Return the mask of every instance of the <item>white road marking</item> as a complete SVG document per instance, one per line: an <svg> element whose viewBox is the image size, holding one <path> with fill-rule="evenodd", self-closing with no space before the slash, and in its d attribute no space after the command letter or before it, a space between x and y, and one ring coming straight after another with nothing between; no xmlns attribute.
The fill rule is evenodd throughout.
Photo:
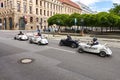
<svg viewBox="0 0 120 80"><path fill-rule="evenodd" d="M75 51L71 51L67 50L54 47L48 46L46 47L54 49L67 52L72 53L77 53Z"/></svg>

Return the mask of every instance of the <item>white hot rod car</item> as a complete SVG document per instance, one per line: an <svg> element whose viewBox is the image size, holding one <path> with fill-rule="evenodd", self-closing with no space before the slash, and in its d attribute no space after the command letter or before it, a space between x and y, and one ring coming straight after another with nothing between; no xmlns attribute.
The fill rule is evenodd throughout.
<svg viewBox="0 0 120 80"><path fill-rule="evenodd" d="M29 43L32 43L30 44L34 43L40 45L47 45L48 43L48 41L45 37L41 36L34 36L29 39Z"/></svg>
<svg viewBox="0 0 120 80"><path fill-rule="evenodd" d="M23 34L21 35L15 35L14 39L17 40L25 41L29 39L27 35Z"/></svg>
<svg viewBox="0 0 120 80"><path fill-rule="evenodd" d="M93 45L92 45L88 43L79 43L79 45L78 52L81 53L86 52L95 53L102 57L104 57L108 55L110 55L108 56L112 55L112 52L109 47L106 46L106 44L102 45L103 44Z"/></svg>

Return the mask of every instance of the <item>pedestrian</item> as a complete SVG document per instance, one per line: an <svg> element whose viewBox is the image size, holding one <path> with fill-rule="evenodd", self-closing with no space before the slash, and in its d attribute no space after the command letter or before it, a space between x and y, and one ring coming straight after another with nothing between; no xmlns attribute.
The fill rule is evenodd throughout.
<svg viewBox="0 0 120 80"><path fill-rule="evenodd" d="M37 28L37 32L40 33L40 30L38 25Z"/></svg>

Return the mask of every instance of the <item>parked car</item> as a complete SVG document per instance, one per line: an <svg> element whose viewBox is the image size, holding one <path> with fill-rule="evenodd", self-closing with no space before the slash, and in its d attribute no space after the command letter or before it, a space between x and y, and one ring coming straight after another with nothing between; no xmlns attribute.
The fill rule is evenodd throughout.
<svg viewBox="0 0 120 80"><path fill-rule="evenodd" d="M110 55L108 56L112 55L112 52L110 48L105 45L107 44L101 45L103 44L93 45L86 43L79 43L79 47L78 51L79 53L88 52L98 54L99 56L104 57L108 55Z"/></svg>

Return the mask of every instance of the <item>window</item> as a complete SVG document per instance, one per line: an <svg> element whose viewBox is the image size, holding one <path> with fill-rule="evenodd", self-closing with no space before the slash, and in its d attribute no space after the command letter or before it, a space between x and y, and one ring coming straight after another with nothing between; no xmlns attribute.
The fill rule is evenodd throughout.
<svg viewBox="0 0 120 80"><path fill-rule="evenodd" d="M30 8L30 14L32 14L32 6L30 6L29 10Z"/></svg>
<svg viewBox="0 0 120 80"><path fill-rule="evenodd" d="M33 22L33 17L30 17L30 22Z"/></svg>
<svg viewBox="0 0 120 80"><path fill-rule="evenodd" d="M20 3L17 3L17 11L20 12Z"/></svg>
<svg viewBox="0 0 120 80"><path fill-rule="evenodd" d="M0 19L0 23L2 23L2 19Z"/></svg>
<svg viewBox="0 0 120 80"><path fill-rule="evenodd" d="M32 0L28 1L32 3Z"/></svg>
<svg viewBox="0 0 120 80"><path fill-rule="evenodd" d="M46 7L46 2L44 0L44 7Z"/></svg>
<svg viewBox="0 0 120 80"><path fill-rule="evenodd" d="M42 23L43 19L41 17L40 19L40 24L42 27Z"/></svg>
<svg viewBox="0 0 120 80"><path fill-rule="evenodd" d="M50 3L50 9L52 9L52 3Z"/></svg>
<svg viewBox="0 0 120 80"><path fill-rule="evenodd" d="M49 8L49 3L47 1L47 8Z"/></svg>
<svg viewBox="0 0 120 80"><path fill-rule="evenodd" d="M10 6L12 9L12 1L10 1Z"/></svg>
<svg viewBox="0 0 120 80"><path fill-rule="evenodd" d="M46 10L44 10L44 16L46 16Z"/></svg>
<svg viewBox="0 0 120 80"><path fill-rule="evenodd" d="M49 16L49 11L47 11L47 16Z"/></svg>
<svg viewBox="0 0 120 80"><path fill-rule="evenodd" d="M3 7L3 3L1 3L1 7Z"/></svg>
<svg viewBox="0 0 120 80"><path fill-rule="evenodd" d="M36 0L36 5L38 5L38 0Z"/></svg>
<svg viewBox="0 0 120 80"><path fill-rule="evenodd" d="M42 6L42 1L40 1L40 6Z"/></svg>
<svg viewBox="0 0 120 80"><path fill-rule="evenodd" d="M52 10L50 15L52 16Z"/></svg>
<svg viewBox="0 0 120 80"><path fill-rule="evenodd" d="M36 18L36 22L39 22L39 18Z"/></svg>
<svg viewBox="0 0 120 80"><path fill-rule="evenodd" d="M38 8L36 8L36 13L38 16Z"/></svg>
<svg viewBox="0 0 120 80"><path fill-rule="evenodd" d="M55 9L55 4L53 4L53 9Z"/></svg>
<svg viewBox="0 0 120 80"><path fill-rule="evenodd" d="M28 12L27 11L27 8L25 4L24 5L24 13Z"/></svg>
<svg viewBox="0 0 120 80"><path fill-rule="evenodd" d="M55 13L56 12L53 12L53 16Z"/></svg>
<svg viewBox="0 0 120 80"><path fill-rule="evenodd" d="M4 3L5 9L7 7L6 2L5 0Z"/></svg>
<svg viewBox="0 0 120 80"><path fill-rule="evenodd" d="M40 9L40 15L42 15L42 9Z"/></svg>

